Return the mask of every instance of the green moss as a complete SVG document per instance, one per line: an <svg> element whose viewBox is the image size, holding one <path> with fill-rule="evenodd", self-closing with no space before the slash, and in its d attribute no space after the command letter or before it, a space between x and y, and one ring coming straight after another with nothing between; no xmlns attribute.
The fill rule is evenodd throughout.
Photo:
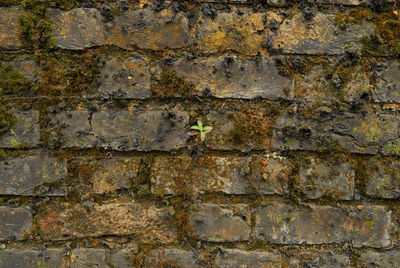
<svg viewBox="0 0 400 268"><path fill-rule="evenodd" d="M183 76L177 74L176 71L170 68L165 68L167 69L162 70L159 79L155 81L153 88L152 86L153 95L161 97L190 97L193 93L195 88L193 84L185 80Z"/></svg>
<svg viewBox="0 0 400 268"><path fill-rule="evenodd" d="M29 81L18 71L13 69L10 64L3 63L5 64L0 65L0 95L18 95L25 94L32 91L33 84Z"/></svg>
<svg viewBox="0 0 400 268"><path fill-rule="evenodd" d="M0 135L3 134L13 127L13 126L17 121L17 120L14 116L9 113L5 107L1 106L0 107Z"/></svg>
<svg viewBox="0 0 400 268"><path fill-rule="evenodd" d="M0 6L10 6L19 5L21 2L21 0L0 0Z"/></svg>
<svg viewBox="0 0 400 268"><path fill-rule="evenodd" d="M0 149L0 161L5 159L7 157L7 153L2 149Z"/></svg>

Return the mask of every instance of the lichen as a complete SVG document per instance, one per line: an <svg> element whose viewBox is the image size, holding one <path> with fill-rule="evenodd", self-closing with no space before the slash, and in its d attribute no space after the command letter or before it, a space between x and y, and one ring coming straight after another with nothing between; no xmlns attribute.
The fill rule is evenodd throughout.
<svg viewBox="0 0 400 268"><path fill-rule="evenodd" d="M190 97L193 93L194 89L194 85L190 82L186 81L182 75L178 75L176 71L170 68L166 68L161 71L159 79L156 79L153 84L152 91L154 96L165 97Z"/></svg>

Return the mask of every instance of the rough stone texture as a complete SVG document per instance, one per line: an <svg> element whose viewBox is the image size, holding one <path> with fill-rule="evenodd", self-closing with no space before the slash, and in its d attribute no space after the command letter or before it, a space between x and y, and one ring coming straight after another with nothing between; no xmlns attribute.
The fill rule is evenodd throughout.
<svg viewBox="0 0 400 268"><path fill-rule="evenodd" d="M215 263L216 267L225 268L230 268L253 267L265 267L278 268L282 267L281 257L279 253L264 252L256 251L248 251L236 249L221 249L216 259Z"/></svg>
<svg viewBox="0 0 400 268"><path fill-rule="evenodd" d="M27 268L50 267L57 267L64 268L68 267L64 259L62 250L58 249L50 248L41 250L37 249L28 249L20 251L14 250L0 250L0 267L5 268L11 268L20 267Z"/></svg>
<svg viewBox="0 0 400 268"><path fill-rule="evenodd" d="M31 230L32 226L32 215L30 207L21 207L15 208L0 206L0 222L2 223L0 226L0 241L13 240L24 240L24 236L28 234Z"/></svg>
<svg viewBox="0 0 400 268"><path fill-rule="evenodd" d="M302 13L298 12L291 19L287 19L282 23L277 31L269 34L273 40L272 49L285 53L302 54L325 54L332 55L344 53L346 47L351 46L361 51L361 44L360 40L364 37L367 37L374 32L373 26L366 22L361 25L352 25L342 32L335 23L335 14L316 13L312 20L306 20Z"/></svg>
<svg viewBox="0 0 400 268"><path fill-rule="evenodd" d="M166 243L170 243L176 240L176 231L169 211L165 208L157 208L154 206L147 206L137 203L113 203L102 205L93 204L91 207L85 207L81 205L74 205L66 203L56 205L51 205L45 206L42 213L38 218L38 224L42 237L47 240L60 240L78 237L96 237L108 235L114 235L118 236L129 235L134 235L137 240L146 243L155 242Z"/></svg>
<svg viewBox="0 0 400 268"><path fill-rule="evenodd" d="M137 253L137 248L124 248L112 254L109 259L111 264L118 268L129 268L134 267L133 260L133 259Z"/></svg>
<svg viewBox="0 0 400 268"><path fill-rule="evenodd" d="M365 253L361 255L357 267L374 268L382 267L380 268L389 267L400 267L400 251L396 250L395 250L383 253L374 252L366 253Z"/></svg>
<svg viewBox="0 0 400 268"><path fill-rule="evenodd" d="M400 177L399 172L400 166L400 162L393 159L374 158L369 160L365 165L366 179L366 183L365 190L367 195L371 197L380 198L388 198L388 199L400 197Z"/></svg>
<svg viewBox="0 0 400 268"><path fill-rule="evenodd" d="M111 58L102 68L101 73L100 84L97 91L102 98L120 99L144 99L150 97L150 73L144 61L140 59L132 58L125 59Z"/></svg>
<svg viewBox="0 0 400 268"><path fill-rule="evenodd" d="M61 196L65 195L65 190L58 188L53 190L48 185L61 180L64 179L67 174L67 166L66 161L59 161L55 158L51 158L38 156L29 156L31 157L19 158L12 158L2 162L0 162L0 194L9 195L23 195L27 196L42 195L52 195Z"/></svg>
<svg viewBox="0 0 400 268"><path fill-rule="evenodd" d="M265 116L262 112L257 112L251 113L227 111L222 109L217 112L215 111L210 111L207 116L207 125L213 126L213 130L208 134L207 134L205 142L207 147L218 150L239 150L245 152L253 150L263 150L270 148L270 141L271 137L269 133L272 126L272 123L269 117Z"/></svg>
<svg viewBox="0 0 400 268"><path fill-rule="evenodd" d="M120 151L126 151L133 150L146 151L155 150L166 151L184 147L189 136L185 133L189 117L186 112L176 111L105 111L95 112L91 115L89 111L77 111L63 112L52 116L53 123L60 128L63 136L62 148L90 148L95 147Z"/></svg>
<svg viewBox="0 0 400 268"><path fill-rule="evenodd" d="M189 118L187 112L175 111L168 112L166 111L151 111L140 113L136 115L127 111L117 112L111 112L102 111L93 114L92 121L92 125L93 133L97 138L99 142L98 147L120 151L135 150L145 151L156 150L165 151L184 147L188 138L186 129Z"/></svg>
<svg viewBox="0 0 400 268"><path fill-rule="evenodd" d="M175 13L171 10L162 10L161 12L157 13L150 9L144 9L140 10L128 11L117 17L116 17L114 21L106 25L108 33L106 44L115 45L122 48L131 49L137 47L141 49L149 49L156 50L180 48L185 46L189 40L189 32L187 18L181 13Z"/></svg>
<svg viewBox="0 0 400 268"><path fill-rule="evenodd" d="M375 74L377 81L377 83L374 88L373 92L372 97L375 102L382 102L389 103L387 102L400 103L400 76L399 78L400 72L400 61L391 61L387 60L386 62L377 63L377 67L374 68Z"/></svg>
<svg viewBox="0 0 400 268"><path fill-rule="evenodd" d="M113 20L105 23L105 19L97 9L91 8L77 8L69 11L50 10L54 26L54 38L58 47L66 49L81 49L108 44L117 46L127 49L134 49L134 48L159 50L167 48L181 48L187 44L189 37L187 20L182 13L175 14L171 10L167 10L157 13L150 9L144 9L124 12Z"/></svg>
<svg viewBox="0 0 400 268"><path fill-rule="evenodd" d="M376 114L372 112L363 111L359 113L344 112L323 114L308 118L303 118L296 116L290 116L284 115L278 118L275 123L273 148L277 149L296 150L340 150L348 152L366 154L375 154L379 152L389 155L393 155L400 154L397 143L399 140L399 119L397 115L381 114Z"/></svg>
<svg viewBox="0 0 400 268"><path fill-rule="evenodd" d="M205 203L200 205L199 207L192 207L189 217L189 222L194 235L198 237L200 240L214 242L226 242L245 241L249 239L250 233L250 219L247 205L222 206L214 204Z"/></svg>
<svg viewBox="0 0 400 268"><path fill-rule="evenodd" d="M11 50L16 50L21 47L21 41L19 38L19 17L27 13L21 9L23 8L15 7L6 7L8 8L1 7L0 10L0 47L4 49Z"/></svg>
<svg viewBox="0 0 400 268"><path fill-rule="evenodd" d="M81 248L77 249L72 250L71 258L71 268L76 268L97 267L105 267L103 268L109 267L106 262L106 257L105 250L103 249Z"/></svg>
<svg viewBox="0 0 400 268"><path fill-rule="evenodd" d="M258 53L265 38L264 34L259 34L264 30L263 13L252 13L250 9L246 8L240 9L245 15L238 15L235 8L230 12L221 12L217 13L215 19L202 14L195 28L195 34L200 50L207 53L223 52L228 51L233 51L248 55L254 55Z"/></svg>
<svg viewBox="0 0 400 268"><path fill-rule="evenodd" d="M337 254L330 252L320 252L322 253L311 254L313 253L304 254L300 254L290 259L290 263L289 267L295 267L330 268L350 268L350 260L348 256Z"/></svg>
<svg viewBox="0 0 400 268"><path fill-rule="evenodd" d="M184 58L180 58L173 63L173 68L179 75L183 75L186 80L192 82L196 87L197 94L205 96L210 95L219 98L250 99L254 99L259 97L273 100L288 99L291 91L291 80L279 74L279 70L275 65L275 58L270 57L263 59L259 55L257 59L243 60L239 59L232 55L225 55L227 56L194 59L190 60Z"/></svg>
<svg viewBox="0 0 400 268"><path fill-rule="evenodd" d="M276 244L316 244L339 243L349 241L355 247L385 247L390 245L390 236L391 212L386 212L384 207L380 206L358 206L361 208L354 208L346 207L340 208L325 206L316 206L312 205L308 208L304 207L298 207L287 204L275 204L271 205L258 207L254 209L255 217L255 238Z"/></svg>
<svg viewBox="0 0 400 268"><path fill-rule="evenodd" d="M63 11L52 9L48 10L53 23L54 35L54 39L59 48L77 50L95 46L104 45L106 40L105 29L103 22L103 18L99 10L92 8L77 8L72 10L61 12Z"/></svg>
<svg viewBox="0 0 400 268"><path fill-rule="evenodd" d="M16 117L17 121L13 127L8 131L0 136L0 148L17 148L15 147L32 148L38 146L39 142L39 115L38 111L28 111L24 112L20 111L11 113Z"/></svg>
<svg viewBox="0 0 400 268"><path fill-rule="evenodd" d="M285 6L289 6L291 2L287 0L263 0L259 1L249 0L196 0L197 2L216 3L220 3L241 4L253 4L256 2L264 3L269 5L270 6L278 6L280 7ZM333 5L331 4L343 5L354 6L370 4L372 0L316 0L313 2L323 4L328 4Z"/></svg>
<svg viewBox="0 0 400 268"><path fill-rule="evenodd" d="M353 198L354 190L354 186L355 172L350 163L346 163L346 159L340 158L330 159L323 161L313 158L308 158L307 160L308 164L301 165L299 173L299 179L294 183L295 188L304 194L307 198L316 199L323 197L345 200L350 200Z"/></svg>
<svg viewBox="0 0 400 268"><path fill-rule="evenodd" d="M155 158L151 171L152 192L157 195L176 194L180 194L188 192L194 195L207 193L220 192L228 194L243 194L248 193L249 184L247 180L247 176L250 172L249 167L249 163L250 159L246 157L220 157L206 156L194 161L190 156L180 156L170 157L160 156Z"/></svg>
<svg viewBox="0 0 400 268"><path fill-rule="evenodd" d="M121 189L127 189L132 187L132 183L136 180L138 176L141 159L140 157L130 158L123 158L113 157L112 159L108 159L96 161L91 163L93 171L91 182L92 183L94 192L98 194L102 194L115 191Z"/></svg>
<svg viewBox="0 0 400 268"><path fill-rule="evenodd" d="M166 248L168 249L155 250L151 251L145 262L146 267L172 267L191 268L202 267L199 265L197 265L195 257L193 252L179 249L172 249Z"/></svg>
<svg viewBox="0 0 400 268"><path fill-rule="evenodd" d="M288 193L288 188L290 175L292 174L293 166L288 160L283 158L281 159L268 156L253 156L250 165L251 174L250 174L249 178L251 186L255 188L255 191L261 194L272 194L283 195Z"/></svg>

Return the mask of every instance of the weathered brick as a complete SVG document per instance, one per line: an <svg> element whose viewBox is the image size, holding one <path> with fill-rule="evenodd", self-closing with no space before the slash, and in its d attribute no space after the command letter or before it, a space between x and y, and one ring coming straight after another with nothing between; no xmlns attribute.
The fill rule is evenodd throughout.
<svg viewBox="0 0 400 268"><path fill-rule="evenodd" d="M67 175L67 168L66 161L59 161L55 158L51 158L38 156L30 156L23 158L12 158L2 162L0 162L0 194L9 195L23 195L27 196L38 195L50 195L61 196L65 195L65 189L62 187L57 187L56 189L52 189L48 184L60 181Z"/></svg>
<svg viewBox="0 0 400 268"><path fill-rule="evenodd" d="M202 267L196 263L196 259L193 252L184 250L171 248L172 249L159 249L151 251L146 258L145 263L147 267L155 267L159 268L166 267L179 267L183 268Z"/></svg>
<svg viewBox="0 0 400 268"><path fill-rule="evenodd" d="M266 150L270 149L272 120L261 111L243 112L234 112L221 109L217 112L213 111L207 114L207 125L211 125L213 129L206 137L205 142L207 147L218 150L239 150L245 152L253 150Z"/></svg>
<svg viewBox="0 0 400 268"><path fill-rule="evenodd" d="M103 111L91 113L87 111L70 111L52 115L52 120L54 125L61 129L63 139L62 148L91 148L95 147L120 151L136 150L143 151L155 150L166 151L184 147L188 138L186 126L189 119L188 113L180 111L107 111Z"/></svg>
<svg viewBox="0 0 400 268"><path fill-rule="evenodd" d="M400 197L400 177L398 172L400 168L400 164L397 160L391 159L378 158L374 158L365 163L365 173L366 183L365 190L367 195L372 197L383 198L396 198Z"/></svg>
<svg viewBox="0 0 400 268"><path fill-rule="evenodd" d="M329 159L324 161L312 157L306 159L306 162L300 166L299 179L294 182L294 187L301 192L308 198L313 199L317 199L323 197L345 200L350 200L353 198L354 190L354 186L355 172L350 163L346 163L346 159L342 158Z"/></svg>
<svg viewBox="0 0 400 268"><path fill-rule="evenodd" d="M32 213L30 207L21 207L15 208L0 206L0 222L2 223L0 226L0 241L11 240L24 240L24 235L28 234L31 230L32 226Z"/></svg>
<svg viewBox="0 0 400 268"><path fill-rule="evenodd" d="M89 47L105 45L114 45L126 49L134 49L134 48L159 50L167 48L181 48L187 44L189 37L188 25L187 20L181 12L176 14L171 10L164 10L158 13L149 8L123 12L121 15L115 17L113 21L107 22L97 9L89 8L78 8L67 11L50 10L51 15L54 25L54 38L58 46L65 49L83 49Z"/></svg>
<svg viewBox="0 0 400 268"><path fill-rule="evenodd" d="M221 248L215 262L216 267L225 268L253 267L260 267L258 268L267 267L275 268L283 267L282 264L281 255L278 253L267 252L255 251L248 251L236 249L225 249Z"/></svg>
<svg viewBox="0 0 400 268"><path fill-rule="evenodd" d="M36 249L28 249L20 251L14 250L4 250L0 251L0 267L5 268L21 267L26 268L51 267L59 267L61 268L68 267L64 259L62 250L53 248L47 248L42 250Z"/></svg>
<svg viewBox="0 0 400 268"><path fill-rule="evenodd" d="M65 49L77 50L95 46L104 45L106 40L105 29L102 16L98 10L93 8L78 8L67 11L62 11L54 9L48 9L53 25L53 30L54 32L53 37L58 47Z"/></svg>
<svg viewBox="0 0 400 268"><path fill-rule="evenodd" d="M390 236L391 212L386 212L384 207L380 206L359 206L359 208L344 207L340 208L335 207L310 205L309 207L299 207L286 204L280 204L274 203L273 205L261 206L254 209L255 217L255 237L259 240L266 241L277 244L321 244L332 243L351 242L354 247L360 247L364 246L373 247L385 247L390 245Z"/></svg>
<svg viewBox="0 0 400 268"><path fill-rule="evenodd" d="M104 249L86 248L79 248L73 250L71 256L71 268L76 268L97 267L110 267L107 265L106 258L106 254Z"/></svg>
<svg viewBox="0 0 400 268"><path fill-rule="evenodd" d="M37 216L38 225L43 238L47 240L59 240L75 238L92 237L96 237L108 235L115 235L119 236L128 235L134 235L138 241L150 243L151 242L169 243L175 241L177 237L175 227L172 218L167 208L157 208L154 206L147 206L137 203L113 203L102 205L95 204L91 207L61 203L63 204L45 206L42 213Z"/></svg>
<svg viewBox="0 0 400 268"><path fill-rule="evenodd" d="M350 260L348 256L337 254L330 252L319 252L317 253L296 253L296 256L289 258L290 262L289 267L310 267L331 268L350 268Z"/></svg>
<svg viewBox="0 0 400 268"><path fill-rule="evenodd" d="M196 88L196 94L208 96L209 95L219 98L254 99L259 97L273 100L286 99L290 98L290 93L292 88L290 79L279 74L279 70L275 65L275 58L269 57L264 59L260 57L252 60L242 60L231 55L214 58L202 58L190 60L183 58L178 59L173 63L172 67L178 74L183 76L187 80L193 82Z"/></svg>
<svg viewBox="0 0 400 268"><path fill-rule="evenodd" d="M397 115L379 114L365 111L357 113L343 112L334 112L319 115L308 118L304 118L296 116L281 116L275 122L273 149L306 150L343 150L348 152L366 154L375 154L379 152L386 154L393 154L400 153L400 149L397 153L395 142L399 141L399 119Z"/></svg>
<svg viewBox="0 0 400 268"><path fill-rule="evenodd" d="M109 262L116 267L121 268L129 268L134 267L134 265L133 260L136 255L138 251L137 247L132 247L134 248L126 248L119 250L111 255L109 258Z"/></svg>
<svg viewBox="0 0 400 268"><path fill-rule="evenodd" d="M242 8L240 9L243 15L239 15L234 6L231 12L218 12L214 18L202 14L198 22L195 27L195 32L196 40L200 49L204 52L211 53L229 51L233 51L248 55L256 55L261 49L261 45L265 39L264 35L259 33L264 31L264 23L263 21L264 13L253 13L250 8Z"/></svg>
<svg viewBox="0 0 400 268"><path fill-rule="evenodd" d="M170 48L171 49L184 47L189 42L189 32L187 20L183 13L176 13L169 9L165 9L157 13L149 8L140 10L128 11L117 17L115 19L112 23L106 25L108 33L106 44L115 45L127 49L132 49L136 47L143 49L161 50Z"/></svg>
<svg viewBox="0 0 400 268"><path fill-rule="evenodd" d="M179 111L150 111L141 113L134 115L127 111L117 112L110 112L103 111L94 113L91 122L93 133L99 142L97 147L108 148L119 151L136 150L144 151L155 150L165 151L184 147L188 138L186 127L189 119L188 113Z"/></svg>
<svg viewBox="0 0 400 268"><path fill-rule="evenodd" d="M13 148L18 147L31 148L36 147L39 143L39 115L38 111L24 111L26 112L19 111L11 113L16 117L17 121L13 127L8 131L0 136L0 148Z"/></svg>
<svg viewBox="0 0 400 268"><path fill-rule="evenodd" d="M220 205L205 203L207 204L202 204L198 207L192 207L189 217L189 223L194 235L205 241L216 242L226 242L245 241L249 239L250 233L250 219L247 205L220 206Z"/></svg>
<svg viewBox="0 0 400 268"><path fill-rule="evenodd" d="M400 61L395 61L385 60L387 61L377 63L375 69L374 67L374 72L375 78L377 82L373 89L372 99L376 102L380 102L389 103L387 102L400 103Z"/></svg>
<svg viewBox="0 0 400 268"><path fill-rule="evenodd" d="M141 158L137 157L133 158L124 158L114 157L111 159L107 159L95 161L91 161L91 167L93 171L91 178L91 182L93 186L93 191L98 194L108 193L120 189L127 189L132 187L132 183L136 180L138 175Z"/></svg>
<svg viewBox="0 0 400 268"><path fill-rule="evenodd" d="M249 175L250 185L255 188L255 192L263 194L274 194L283 195L288 193L289 182L289 178L293 169L293 165L286 159L268 155L264 156L253 156L250 165L251 174Z"/></svg>
<svg viewBox="0 0 400 268"><path fill-rule="evenodd" d="M96 138L92 133L92 128L90 124L90 113L87 111L69 111L51 115L51 120L53 125L57 128L61 128L62 138L62 148L92 148L95 146Z"/></svg>
<svg viewBox="0 0 400 268"><path fill-rule="evenodd" d="M125 59L111 58L101 70L99 86L95 95L99 95L103 98L139 99L144 99L150 97L150 73L144 61L140 59L132 58Z"/></svg>
<svg viewBox="0 0 400 268"><path fill-rule="evenodd" d="M361 51L361 38L367 37L374 32L374 28L371 23L366 22L362 24L355 24L348 27L343 31L335 24L335 15L317 12L311 20L306 20L302 13L298 12L291 18L284 21L276 32L270 32L269 37L273 39L272 49L282 51L283 53L304 54L326 54L331 55L344 53L346 47L351 46Z"/></svg>
<svg viewBox="0 0 400 268"><path fill-rule="evenodd" d="M23 8L15 7L10 7L6 8L2 7L4 8L0 8L0 47L4 49L11 50L18 50L21 46L21 41L19 37L19 17L27 13L21 9Z"/></svg>
<svg viewBox="0 0 400 268"><path fill-rule="evenodd" d="M208 156L195 160L188 156L177 156L171 157L167 156L157 156L151 170L152 192L157 195L176 194L181 194L185 192L189 192L194 195L199 194L216 192L220 192L228 194L244 194L248 192L249 184L247 178L249 171L249 163L250 159L246 157L220 157Z"/></svg>
<svg viewBox="0 0 400 268"><path fill-rule="evenodd" d="M385 253L371 252L362 254L358 263L357 262L357 267L370 268L375 268L382 267L380 268L391 267L400 267L400 251L396 250L392 250L394 251L384 252Z"/></svg>

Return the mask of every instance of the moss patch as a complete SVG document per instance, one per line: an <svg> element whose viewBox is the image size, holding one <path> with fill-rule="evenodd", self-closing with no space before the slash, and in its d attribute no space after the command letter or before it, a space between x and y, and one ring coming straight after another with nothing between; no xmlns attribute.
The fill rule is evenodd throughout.
<svg viewBox="0 0 400 268"><path fill-rule="evenodd" d="M162 70L159 78L153 84L152 91L154 96L161 97L188 97L192 95L194 91L194 85L191 83L185 80L183 76L177 74L176 71L170 68L167 68Z"/></svg>
<svg viewBox="0 0 400 268"><path fill-rule="evenodd" d="M14 116L9 113L5 107L1 106L0 107L0 135L3 134L13 127L17 120Z"/></svg>
<svg viewBox="0 0 400 268"><path fill-rule="evenodd" d="M32 92L33 84L24 77L21 73L16 70L14 70L10 64L5 63L0 65L0 95L18 95L25 94L29 92Z"/></svg>

